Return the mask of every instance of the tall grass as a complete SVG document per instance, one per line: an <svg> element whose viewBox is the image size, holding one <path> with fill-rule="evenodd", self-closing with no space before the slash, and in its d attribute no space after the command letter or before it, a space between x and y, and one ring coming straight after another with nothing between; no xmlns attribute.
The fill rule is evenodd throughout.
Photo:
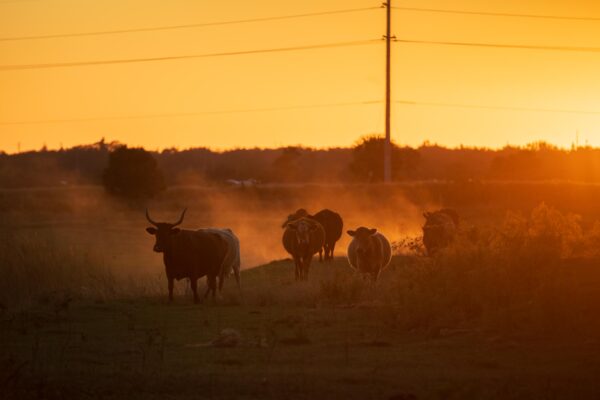
<svg viewBox="0 0 600 400"><path fill-rule="evenodd" d="M400 238L398 252L389 268L382 273L378 284L372 285L356 276L343 258L338 258L333 265L313 263L309 282L297 283L293 281L292 261L280 261L243 273L243 304L258 306L352 307L361 306L373 307L389 325L404 330L426 331L435 334L448 328L491 330L508 334L530 332L557 334L600 332L600 223L586 223L578 216L541 204L528 214L508 213L502 222L486 228L469 228L462 231L453 243L434 257L425 257L419 238ZM135 267L148 261L138 259L141 247L126 260L133 265L115 266L108 250L92 242L77 243L50 229L20 231L3 229L0 234L0 302L8 307L65 298L108 299L165 295L166 283L157 266L144 269ZM221 303L238 305L240 300L231 283L227 282ZM130 251L130 242L125 239L121 251ZM183 282L177 285L181 294L187 285ZM137 277L127 273L136 270Z"/></svg>
<svg viewBox="0 0 600 400"><path fill-rule="evenodd" d="M464 232L447 248L432 258L422 257L420 249L414 249L413 256L396 256L387 272L383 273L377 287L368 289L349 278L328 280L321 283L321 298L337 304L368 302L390 308L389 323L406 330L423 330L435 334L446 329L464 329L491 330L505 334L518 334L531 333L549 335L582 333L589 334L600 332L600 248L598 223L585 231L578 216L562 213L542 203L527 216L509 212L500 226L485 230Z"/></svg>
<svg viewBox="0 0 600 400"><path fill-rule="evenodd" d="M4 307L25 306L35 303L61 302L70 299L86 298L91 299L108 299L140 295L155 294L158 290L156 283L157 277L133 278L124 273L119 273L105 263L105 255L84 244L71 244L57 233L51 230L23 231L0 229L0 301Z"/></svg>

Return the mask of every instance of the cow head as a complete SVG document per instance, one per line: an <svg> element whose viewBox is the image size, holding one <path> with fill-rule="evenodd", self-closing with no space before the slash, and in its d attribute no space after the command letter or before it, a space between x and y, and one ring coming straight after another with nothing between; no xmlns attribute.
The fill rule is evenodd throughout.
<svg viewBox="0 0 600 400"><path fill-rule="evenodd" d="M149 214L148 210L146 210L146 217L150 223L155 226L146 228L146 231L150 234L156 236L156 241L153 250L156 252L164 252L168 249L171 242L172 236L180 232L180 229L175 227L182 223L187 209L184 209L179 220L174 223L158 223L152 220Z"/></svg>
<svg viewBox="0 0 600 400"><path fill-rule="evenodd" d="M354 238L358 267L363 269L362 265L369 265L375 254L375 241L371 239L377 232L376 228L371 229L364 227L360 227L355 230L348 230L347 233Z"/></svg>
<svg viewBox="0 0 600 400"><path fill-rule="evenodd" d="M291 230L295 232L296 236L297 244L301 247L305 247L309 245L310 241L311 233L318 229L318 225L315 223L303 218L287 224L287 227Z"/></svg>
<svg viewBox="0 0 600 400"><path fill-rule="evenodd" d="M294 221L303 217L307 217L308 213L305 209L301 208L294 213L289 215L288 216L286 220L282 225L282 228L287 228L288 224Z"/></svg>

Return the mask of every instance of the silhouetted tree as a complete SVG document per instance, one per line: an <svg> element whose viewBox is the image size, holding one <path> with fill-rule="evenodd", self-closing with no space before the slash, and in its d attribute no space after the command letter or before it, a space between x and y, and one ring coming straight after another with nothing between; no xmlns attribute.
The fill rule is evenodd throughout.
<svg viewBox="0 0 600 400"><path fill-rule="evenodd" d="M110 153L108 166L103 173L103 185L110 194L129 199L144 199L153 197L160 192L165 189L164 177L158 167L158 165L152 154L141 148L129 148L123 146L116 149Z"/></svg>
<svg viewBox="0 0 600 400"><path fill-rule="evenodd" d="M350 164L350 169L355 178L362 181L373 182L379 182L383 180L383 159L385 138L378 136L367 136L360 139L357 145L354 147L352 161ZM420 162L420 155L418 151L410 148L401 148L392 142L392 152L391 156L392 166L392 176L393 180L400 180L410 178L415 174Z"/></svg>
<svg viewBox="0 0 600 400"><path fill-rule="evenodd" d="M296 181L300 175L300 161L302 156L301 151L302 150L297 147L290 146L282 149L281 153L274 161L272 165L273 169L272 176L278 181L286 182L292 181Z"/></svg>

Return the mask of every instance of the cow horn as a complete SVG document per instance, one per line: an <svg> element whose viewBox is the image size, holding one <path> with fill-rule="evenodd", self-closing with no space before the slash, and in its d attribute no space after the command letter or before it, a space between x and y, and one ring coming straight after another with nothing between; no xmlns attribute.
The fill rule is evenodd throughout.
<svg viewBox="0 0 600 400"><path fill-rule="evenodd" d="M180 225L183 221L185 214L187 210L187 208L185 208L182 213L180 219L171 226L174 227Z"/></svg>
<svg viewBox="0 0 600 400"><path fill-rule="evenodd" d="M149 222L155 226L158 226L158 223L157 223L151 219L150 215L149 214L148 209L146 209L146 217Z"/></svg>

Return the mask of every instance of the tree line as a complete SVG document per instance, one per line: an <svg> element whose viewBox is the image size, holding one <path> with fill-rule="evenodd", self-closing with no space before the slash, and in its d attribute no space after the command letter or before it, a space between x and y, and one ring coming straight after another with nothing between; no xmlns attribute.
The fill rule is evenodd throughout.
<svg viewBox="0 0 600 400"><path fill-rule="evenodd" d="M383 139L378 136L365 136L352 147L320 149L297 146L269 149L236 149L219 152L202 147L183 150L167 149L159 152L128 148L117 142L107 143L103 140L93 144L58 150L43 150L12 154L0 153L0 188L10 188L97 184L128 185L128 178L138 182L145 179L155 186L153 190L175 185L213 185L226 184L228 180L255 180L262 183L359 183L378 182L382 180ZM584 182L600 182L600 149L587 146L563 150L544 142L537 142L523 147L507 146L501 149L467 147L447 148L426 142L417 148L393 145L392 166L394 181L437 180L499 180L522 181L561 180ZM140 174L150 172L150 177L125 173L137 169Z"/></svg>

